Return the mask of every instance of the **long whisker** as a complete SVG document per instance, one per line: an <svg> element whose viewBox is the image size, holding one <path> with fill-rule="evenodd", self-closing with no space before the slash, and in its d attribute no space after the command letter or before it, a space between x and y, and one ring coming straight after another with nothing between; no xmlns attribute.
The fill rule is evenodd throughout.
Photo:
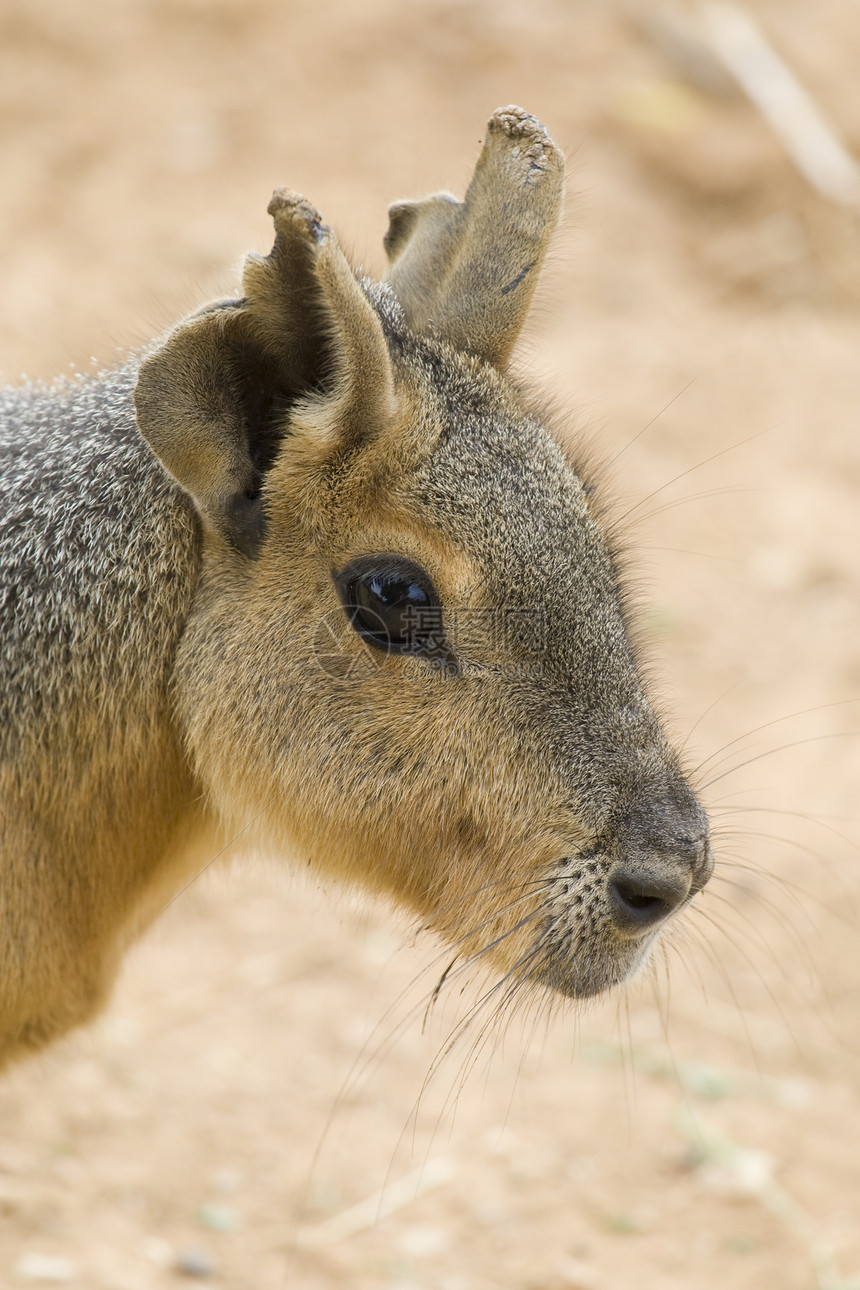
<svg viewBox="0 0 860 1290"><path fill-rule="evenodd" d="M546 878L537 878L522 882L512 883L505 879L499 879L485 883L478 887L472 888L435 910L434 915L434 921L438 922L447 914L452 912L464 904L475 901L478 897L492 891L504 894L515 891L537 890L546 883ZM432 930L431 924L425 924L419 927L418 932Z"/></svg>
<svg viewBox="0 0 860 1290"><path fill-rule="evenodd" d="M720 870L729 869L748 874L778 886L795 911L806 919L811 927L813 923L808 906L813 905L847 925L853 927L855 921L849 917L840 903L825 899L783 874L773 873L743 859L736 853L727 849L725 843L740 842L751 837L773 842L796 850L821 864L829 870L830 866L827 857L794 839L760 830L721 831L716 835L720 843L718 869L711 881L733 882L731 877ZM850 890L846 887L842 897L842 903L850 897ZM758 900L765 900L760 894Z"/></svg>
<svg viewBox="0 0 860 1290"><path fill-rule="evenodd" d="M742 486L727 486L716 488L708 489L666 502L650 511L637 516L636 523L642 525L646 524L658 516L687 505L712 498L752 493L759 494L765 491L761 488ZM609 526L610 534L614 534L618 526L629 516L635 513L638 507L644 503L639 503Z"/></svg>
<svg viewBox="0 0 860 1290"><path fill-rule="evenodd" d="M743 1026L748 1048L756 1069L760 1073L758 1050L748 1023L747 1015L738 997L732 978L714 946L708 938L699 936L699 944L724 984ZM699 908L696 912L703 921L722 934L724 930L721 924ZM667 947L676 954L686 966L686 961L679 953L677 947L670 942ZM690 920L685 929L691 934L698 930ZM753 964L753 969L766 988L766 984Z"/></svg>
<svg viewBox="0 0 860 1290"><path fill-rule="evenodd" d="M375 1065L396 1043L403 1032L423 1009L425 1021L443 986L449 986L469 972L489 953L522 928L543 915L543 909L540 905L502 934L461 961L459 953L446 967L431 994L431 1000L412 1006L389 1032L384 1042L374 1045L370 1056L366 1056L369 1046L389 1020L396 1005L388 1009L385 1016L374 1028L374 1032L365 1043L346 1080L333 1110L346 1099L351 1088L367 1074L371 1063ZM529 955L525 955L500 982L496 983L457 1025L447 1038L442 1049L432 1061L416 1105L417 1110L427 1084L444 1057L471 1022L472 1016L521 965ZM478 933L473 929L460 940L464 941ZM413 981L413 985L427 972L425 968ZM402 999L406 991L400 993Z"/></svg>
<svg viewBox="0 0 860 1290"><path fill-rule="evenodd" d="M762 723L728 741L703 760L692 772L696 776L713 760L744 741L767 730L804 716L815 715L832 709L855 705L859 700L840 700L825 704L816 705L789 713ZM737 687L736 683L715 703L719 702L730 692ZM707 715L716 704L712 704L703 715Z"/></svg>
<svg viewBox="0 0 860 1290"><path fill-rule="evenodd" d="M504 975L484 992L463 1017L454 1024L440 1045L431 1061L412 1109L400 1136L401 1141L409 1125L415 1121L428 1088L442 1064L472 1025L474 1021L501 992L516 984L517 976L524 973L542 952L542 947L538 945L525 952ZM446 1108L450 1103L452 1091L450 1089L444 1104ZM476 1061L478 1054L474 1054L474 1048L466 1060L473 1054ZM472 1069L473 1061L467 1068Z"/></svg>
<svg viewBox="0 0 860 1290"><path fill-rule="evenodd" d="M763 436L772 432L773 427L767 427L715 453L681 472L658 487L641 499L632 507L618 518L614 523L621 524L626 519L649 501L681 480L694 473L722 457L743 447ZM676 397L680 397L689 386L683 388Z"/></svg>
<svg viewBox="0 0 860 1290"><path fill-rule="evenodd" d="M735 682L707 705L689 729L683 741L683 748L687 748L690 740L692 736L709 714L733 692L737 687L740 682ZM694 772L696 774L701 767L701 762Z"/></svg>
<svg viewBox="0 0 860 1290"><path fill-rule="evenodd" d="M779 1014L799 1053L803 1054L803 1049L784 1009L767 980L747 950L729 932L725 925L720 923L710 914L699 907L696 911L698 917L709 923L713 927L726 939L740 957L744 960L760 982ZM727 976L726 982L732 997L746 1026L743 1010L740 1006L733 985Z"/></svg>
<svg viewBox="0 0 860 1290"><path fill-rule="evenodd" d="M647 422L640 429L606 464L606 469L609 469L688 391L699 377L694 376Z"/></svg>
<svg viewBox="0 0 860 1290"><path fill-rule="evenodd" d="M860 845L853 839L829 823L827 819L815 814L780 807L745 805L719 807L716 812L721 818L733 814L769 814L794 819L813 824L845 845L851 850L856 852L860 851ZM826 863L825 856L817 857Z"/></svg>
<svg viewBox="0 0 860 1290"><path fill-rule="evenodd" d="M760 928L748 914L730 901L726 896L715 890L710 893L711 899L730 909L735 916L744 922L749 934L757 943L769 959L779 970L783 970L783 964L772 947L762 933ZM807 944L792 925L788 924L789 933L798 952L805 961L811 977L815 977L815 968ZM778 910L771 908L771 912L778 916Z"/></svg>
<svg viewBox="0 0 860 1290"><path fill-rule="evenodd" d="M776 754L796 748L839 738L857 738L858 731L845 731L807 737L794 741L786 743L752 756L738 763L729 770L718 775L700 787L702 793L709 791L715 784L736 773L740 770Z"/></svg>
<svg viewBox="0 0 860 1290"><path fill-rule="evenodd" d="M313 1175L329 1132L340 1109L346 1102L353 1088L367 1078L371 1070L381 1063L415 1019L423 1011L425 1024L444 986L449 985L468 972L483 950L456 965L461 956L459 944L454 947L458 951L445 968L430 995L407 1009L405 1013L397 1017L398 1010L409 994L428 973L433 971L451 952L451 946L446 946L429 963L418 971L376 1023L356 1056L333 1104L325 1127L319 1139L310 1169L309 1177ZM480 928L473 928L459 939L463 943L479 933ZM482 927L494 921L502 911L496 911L493 918L485 920ZM510 932L517 930L528 920L520 920ZM496 884L486 884L479 890L485 890ZM505 939L502 935L495 941L496 945ZM516 889L516 884L507 884L508 889ZM539 907L533 914L536 918L541 912ZM527 891L521 900L534 894ZM531 887L533 883L526 883L522 887ZM519 903L515 900L510 907Z"/></svg>

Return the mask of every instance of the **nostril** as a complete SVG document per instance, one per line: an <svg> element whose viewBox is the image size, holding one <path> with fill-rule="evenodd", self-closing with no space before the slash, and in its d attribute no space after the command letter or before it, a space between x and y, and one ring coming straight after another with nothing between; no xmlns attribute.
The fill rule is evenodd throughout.
<svg viewBox="0 0 860 1290"><path fill-rule="evenodd" d="M632 890L628 884L616 883L615 889L616 898L629 910L647 912L663 906L665 902L659 897L643 894Z"/></svg>
<svg viewBox="0 0 860 1290"><path fill-rule="evenodd" d="M610 876L609 885L614 917L621 930L634 934L639 934L657 925L683 903L691 890L691 878L689 874L662 873L645 869L619 868Z"/></svg>
<svg viewBox="0 0 860 1290"><path fill-rule="evenodd" d="M609 882L616 920L629 930L645 930L665 918L673 907L662 896L643 890L625 878L615 877Z"/></svg>

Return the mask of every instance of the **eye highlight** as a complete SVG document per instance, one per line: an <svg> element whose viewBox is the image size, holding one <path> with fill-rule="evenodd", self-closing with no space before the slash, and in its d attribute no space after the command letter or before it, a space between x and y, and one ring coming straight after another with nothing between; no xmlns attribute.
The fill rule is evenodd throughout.
<svg viewBox="0 0 860 1290"><path fill-rule="evenodd" d="M437 663L450 663L451 659L444 635L441 604L430 576L420 566L404 557L385 554L361 557L351 562L335 579L342 603L352 626L362 639L375 648L390 653L420 656Z"/></svg>

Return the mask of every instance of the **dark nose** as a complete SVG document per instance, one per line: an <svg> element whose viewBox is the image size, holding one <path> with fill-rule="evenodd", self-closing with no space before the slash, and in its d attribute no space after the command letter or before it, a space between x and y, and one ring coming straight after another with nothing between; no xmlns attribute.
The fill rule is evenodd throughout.
<svg viewBox="0 0 860 1290"><path fill-rule="evenodd" d="M691 870L656 862L648 865L622 865L611 872L609 884L613 916L620 930L636 935L655 926L666 918L686 900L692 890L693 880Z"/></svg>
<svg viewBox="0 0 860 1290"><path fill-rule="evenodd" d="M706 884L713 870L713 858L708 838L706 819L692 796L680 807L678 801L651 803L645 819L644 812L628 818L623 860L611 871L608 885L613 918L619 931L625 935L638 936L657 926Z"/></svg>

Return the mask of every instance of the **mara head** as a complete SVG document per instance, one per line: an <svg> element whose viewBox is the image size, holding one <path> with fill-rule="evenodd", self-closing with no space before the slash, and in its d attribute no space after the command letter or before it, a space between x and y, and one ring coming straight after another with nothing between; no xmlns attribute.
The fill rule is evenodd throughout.
<svg viewBox="0 0 860 1290"><path fill-rule="evenodd" d="M616 561L590 485L505 373L561 206L563 160L540 123L517 108L496 111L465 201L444 194L390 208L388 280L378 285L357 278L319 214L300 196L279 190L270 204L276 236L272 253L246 261L242 298L213 304L181 324L142 364L136 394L139 427L155 454L194 501L203 534L203 574L177 659L174 699L196 773L228 830L298 854L320 870L395 896L468 958L487 959L514 987L532 980L573 996L588 996L624 980L643 962L660 926L706 883L711 867L707 822L645 693L630 635Z"/></svg>

